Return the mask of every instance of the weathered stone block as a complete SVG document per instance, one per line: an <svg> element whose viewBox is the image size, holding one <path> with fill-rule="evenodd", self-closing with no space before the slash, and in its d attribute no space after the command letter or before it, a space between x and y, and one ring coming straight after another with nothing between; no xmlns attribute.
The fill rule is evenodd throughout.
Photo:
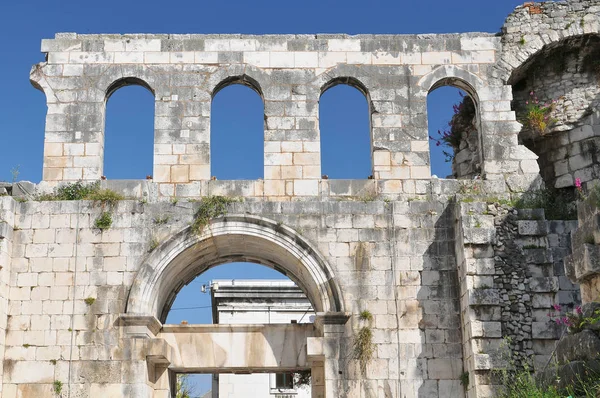
<svg viewBox="0 0 600 398"><path fill-rule="evenodd" d="M560 364L564 364L574 361L582 360L584 361L596 359L600 350L600 338L595 332L588 330L580 331L582 332L564 336L559 342L556 348L557 359Z"/></svg>

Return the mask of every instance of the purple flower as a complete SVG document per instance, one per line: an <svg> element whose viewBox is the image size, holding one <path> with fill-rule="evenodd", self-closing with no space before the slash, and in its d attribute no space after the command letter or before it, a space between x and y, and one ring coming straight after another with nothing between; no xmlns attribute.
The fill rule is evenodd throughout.
<svg viewBox="0 0 600 398"><path fill-rule="evenodd" d="M529 101L526 101L526 105L530 104L529 103Z"/></svg>
<svg viewBox="0 0 600 398"><path fill-rule="evenodd" d="M532 97L534 95L534 91L532 91L529 93Z"/></svg>
<svg viewBox="0 0 600 398"><path fill-rule="evenodd" d="M578 190L580 190L582 187L581 183L581 179L580 178L576 178L575 181L575 185Z"/></svg>
<svg viewBox="0 0 600 398"><path fill-rule="evenodd" d="M554 318L555 323L560 325L561 323L561 319L560 318L556 318L555 320Z"/></svg>
<svg viewBox="0 0 600 398"><path fill-rule="evenodd" d="M561 311L561 306L558 304L554 304L553 307L554 310L557 311Z"/></svg>
<svg viewBox="0 0 600 398"><path fill-rule="evenodd" d="M578 315L582 315L583 313L581 306L577 306L576 308L576 312Z"/></svg>

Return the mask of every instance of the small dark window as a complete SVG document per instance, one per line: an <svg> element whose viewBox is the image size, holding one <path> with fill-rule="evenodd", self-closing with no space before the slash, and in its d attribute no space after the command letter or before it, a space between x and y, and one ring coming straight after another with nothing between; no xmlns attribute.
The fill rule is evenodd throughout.
<svg viewBox="0 0 600 398"><path fill-rule="evenodd" d="M276 375L276 388L281 389L294 389L293 374L291 373L279 373L277 374Z"/></svg>

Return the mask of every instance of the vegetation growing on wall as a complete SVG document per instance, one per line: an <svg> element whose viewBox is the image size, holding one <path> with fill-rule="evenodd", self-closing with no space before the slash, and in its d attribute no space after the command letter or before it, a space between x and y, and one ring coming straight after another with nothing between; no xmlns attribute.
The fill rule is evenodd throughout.
<svg viewBox="0 0 600 398"><path fill-rule="evenodd" d="M112 216L110 212L104 211L95 219L94 226L102 231L103 231L111 227L112 223Z"/></svg>
<svg viewBox="0 0 600 398"><path fill-rule="evenodd" d="M199 202L199 207L194 216L194 219L191 225L191 231L196 234L201 234L205 227L211 219L226 215L228 210L229 205L240 200L234 198L219 196L209 196L202 198Z"/></svg>
<svg viewBox="0 0 600 398"><path fill-rule="evenodd" d="M53 193L37 195L36 200L43 201L49 201L90 200L103 203L103 204L114 205L117 201L126 199L123 195L109 189L101 189L99 181L91 183L85 183L81 181L77 181L77 182L64 184L54 189Z"/></svg>
<svg viewBox="0 0 600 398"><path fill-rule="evenodd" d="M55 380L53 383L53 391L55 395L60 396L62 392L63 384L60 380Z"/></svg>
<svg viewBox="0 0 600 398"><path fill-rule="evenodd" d="M357 333L354 343L354 356L359 361L361 372L366 375L366 367L371 362L375 350L375 346L373 342L373 334L371 326L373 320L373 316L369 310L363 310L359 315L359 321L362 325Z"/></svg>
<svg viewBox="0 0 600 398"><path fill-rule="evenodd" d="M442 150L448 162L452 161L456 152L460 149L461 142L464 138L463 135L468 133L473 130L473 121L476 115L476 111L475 104L470 96L461 94L463 100L457 104L453 105L454 114L446 129L437 131L437 136L429 136L430 140L434 141L436 146L446 147L450 150Z"/></svg>
<svg viewBox="0 0 600 398"><path fill-rule="evenodd" d="M577 197L573 192L564 190L548 189L530 191L525 193L518 199L514 205L516 208L527 209L543 208L545 212L545 216L547 220L573 220L577 219Z"/></svg>
<svg viewBox="0 0 600 398"><path fill-rule="evenodd" d="M551 116L554 110L556 101L542 102L538 99L535 93L532 90L529 94L529 99L525 102L526 108L523 117L521 121L525 128L529 129L532 132L540 136L546 135L550 132L550 128L556 123L557 119Z"/></svg>

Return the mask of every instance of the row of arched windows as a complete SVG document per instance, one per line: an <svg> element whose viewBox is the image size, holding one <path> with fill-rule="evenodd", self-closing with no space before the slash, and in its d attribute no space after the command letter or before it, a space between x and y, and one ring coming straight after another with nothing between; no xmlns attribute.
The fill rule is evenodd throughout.
<svg viewBox="0 0 600 398"><path fill-rule="evenodd" d="M218 91L214 96L211 108L210 146L211 175L221 180L252 179L264 178L264 104L259 94L247 86L240 84L231 84ZM370 112L366 97L360 90L347 84L339 84L329 88L322 94L319 105L319 128L321 136L321 173L332 179L365 179L372 174L371 153ZM110 95L106 110L104 157L104 175L111 179L140 179L152 174L153 163L154 97L146 88L136 84L118 88ZM444 87L428 97L429 136L436 138L438 130L443 130L453 115L452 105L458 103L460 89L453 87ZM432 140L430 147L432 174L444 177L451 174L451 168L437 140Z"/></svg>

